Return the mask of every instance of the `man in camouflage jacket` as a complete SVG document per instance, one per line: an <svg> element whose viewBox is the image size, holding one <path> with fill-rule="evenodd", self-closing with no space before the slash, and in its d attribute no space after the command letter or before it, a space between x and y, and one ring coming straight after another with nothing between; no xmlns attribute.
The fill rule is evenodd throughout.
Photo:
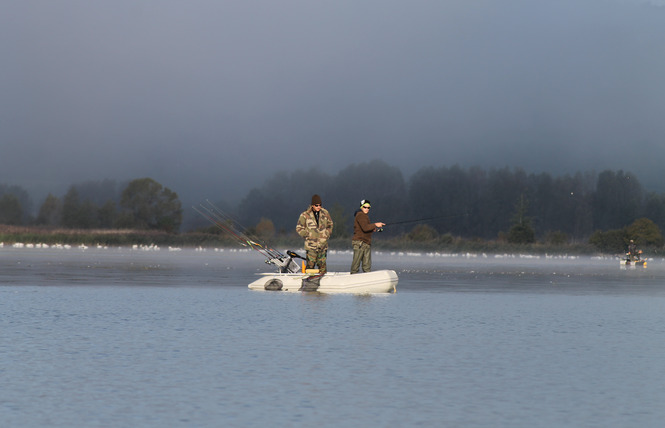
<svg viewBox="0 0 665 428"><path fill-rule="evenodd" d="M328 211L322 207L321 197L317 194L313 195L310 207L300 215L296 228L297 233L305 239L305 246L307 262L306 269L313 269L318 265L320 274L326 273L327 269L326 263L327 259L328 240L332 234L333 226L333 221Z"/></svg>

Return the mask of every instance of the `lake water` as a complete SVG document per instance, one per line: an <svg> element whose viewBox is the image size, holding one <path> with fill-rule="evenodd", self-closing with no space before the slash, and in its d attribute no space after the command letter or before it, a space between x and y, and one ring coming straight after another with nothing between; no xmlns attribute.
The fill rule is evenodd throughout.
<svg viewBox="0 0 665 428"><path fill-rule="evenodd" d="M593 258L374 253L374 269L395 269L400 277L396 294L361 296L248 291L247 285L257 273L271 270L258 253L188 249L180 251L107 248L15 248L5 245L0 251L0 419L3 427L250 427L279 426L360 427L661 427L665 418L665 260L651 260L647 268L620 270L618 260ZM348 270L351 252L334 252L329 255L329 270Z"/></svg>

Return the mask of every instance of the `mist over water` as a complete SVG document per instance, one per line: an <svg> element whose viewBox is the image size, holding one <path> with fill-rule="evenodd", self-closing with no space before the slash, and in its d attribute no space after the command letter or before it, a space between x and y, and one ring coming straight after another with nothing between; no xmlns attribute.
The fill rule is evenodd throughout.
<svg viewBox="0 0 665 428"><path fill-rule="evenodd" d="M39 201L49 192L62 196L69 185L88 180L129 180L150 176L192 202L206 197L235 200L276 172L313 167L332 174L349 165L349 159L380 159L401 169L406 177L424 166L524 167L529 172L565 173L621 169L635 172L649 189L663 191L659 161L663 154L663 112L665 60L662 50L665 9L660 1L626 0L561 0L454 1L418 3L370 1L305 4L299 1L235 3L204 0L189 4L169 0L99 4L64 0L57 3L25 1L8 4L0 20L0 49L5 65L0 84L3 88L0 171L0 182L24 186Z"/></svg>
<svg viewBox="0 0 665 428"><path fill-rule="evenodd" d="M650 260L647 268L621 270L617 259L512 255L405 253L374 253L374 269L396 269L400 278L396 294L365 296L251 292L245 287L258 273L272 270L255 252L154 248L18 248L0 247L0 372L4 386L0 392L0 416L7 426L303 426L490 426L517 427L550 426L658 427L665 416L664 393L665 260ZM345 270L351 265L351 252L330 253L329 269Z"/></svg>

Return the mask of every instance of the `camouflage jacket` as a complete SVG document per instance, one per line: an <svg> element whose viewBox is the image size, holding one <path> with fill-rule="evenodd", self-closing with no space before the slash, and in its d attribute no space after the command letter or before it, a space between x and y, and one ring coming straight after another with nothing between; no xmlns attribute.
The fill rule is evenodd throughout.
<svg viewBox="0 0 665 428"><path fill-rule="evenodd" d="M319 223L318 226L312 208L312 206L300 215L296 228L296 232L305 239L305 249L314 251L327 249L328 241L332 233L333 227L333 221L327 209L321 208L319 216Z"/></svg>

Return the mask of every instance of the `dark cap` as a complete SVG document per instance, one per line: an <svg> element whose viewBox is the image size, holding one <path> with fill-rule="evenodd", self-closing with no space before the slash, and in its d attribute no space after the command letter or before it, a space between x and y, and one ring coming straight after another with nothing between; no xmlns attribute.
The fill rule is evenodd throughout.
<svg viewBox="0 0 665 428"><path fill-rule="evenodd" d="M311 205L322 204L322 202L321 197L317 194L316 194L312 196Z"/></svg>

